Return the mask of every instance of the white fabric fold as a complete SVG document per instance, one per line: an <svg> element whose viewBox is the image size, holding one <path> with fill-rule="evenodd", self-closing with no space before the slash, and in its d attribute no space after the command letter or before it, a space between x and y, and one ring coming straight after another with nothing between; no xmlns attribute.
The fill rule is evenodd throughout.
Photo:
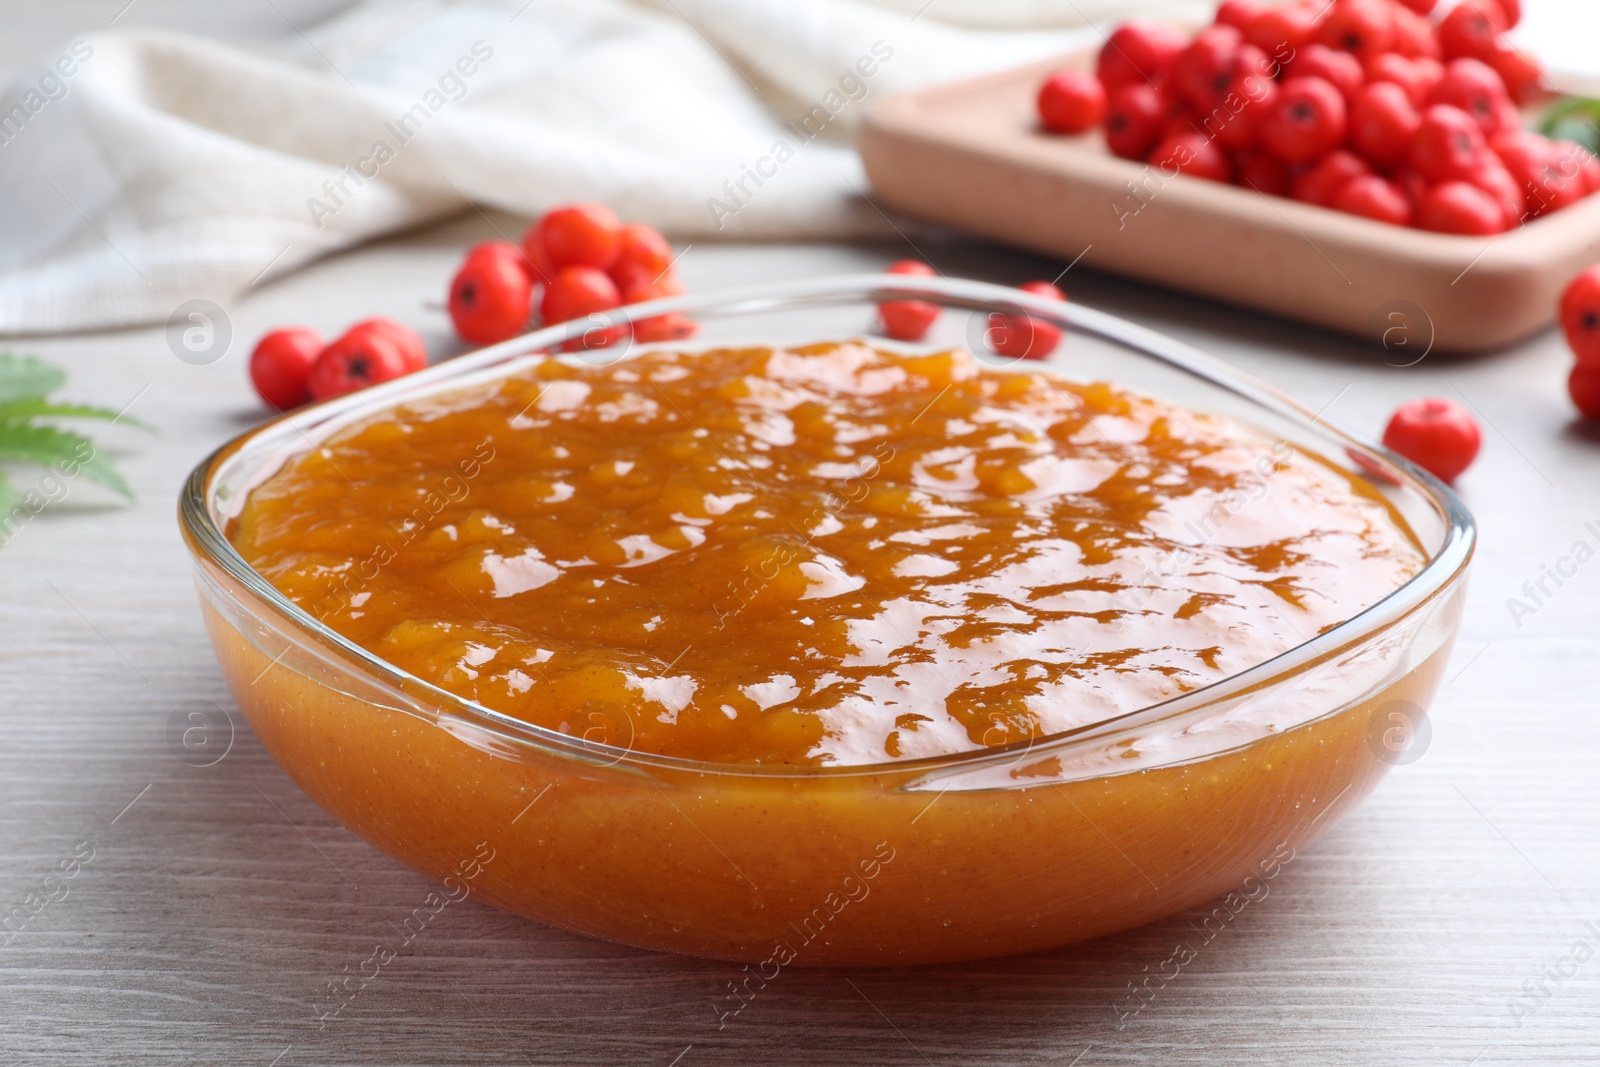
<svg viewBox="0 0 1600 1067"><path fill-rule="evenodd" d="M859 194L866 187L850 139L869 101L886 93L1018 64L1095 39L1082 20L1113 16L1125 5L1099 2L778 0L417 0L366 4L296 34L277 56L250 54L200 37L122 29L69 42L0 97L0 333L50 332L164 321L177 305L196 297L224 301L319 256L476 205L532 216L559 202L593 198L679 237L836 237L885 232L884 220Z"/></svg>

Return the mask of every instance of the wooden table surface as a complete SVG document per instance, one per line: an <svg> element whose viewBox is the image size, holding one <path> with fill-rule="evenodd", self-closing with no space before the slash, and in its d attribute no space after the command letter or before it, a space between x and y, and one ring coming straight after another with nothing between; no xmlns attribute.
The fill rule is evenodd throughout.
<svg viewBox="0 0 1600 1067"><path fill-rule="evenodd" d="M243 376L249 342L270 325L300 321L331 332L358 316L384 312L419 326L437 348L449 344L437 297L458 249L488 227L476 217L325 262L229 306L233 346L207 367L179 361L159 328L15 343L73 368L72 396L123 408L160 430L102 429L140 498L129 508L78 484L0 549L0 913L39 893L50 901L13 934L0 931L0 1063L457 1064L1025 1063L1030 1064L1596 1064L1600 1055L1600 893L1600 730L1595 683L1600 563L1586 564L1519 627L1506 602L1581 539L1600 548L1600 437L1573 426L1562 391L1567 355L1553 333L1493 358L1393 367L1394 354L1076 271L1065 280L1075 300L1134 318L1221 354L1351 426L1373 430L1399 400L1422 394L1451 395L1476 407L1487 433L1483 457L1460 485L1483 527L1470 608L1426 752L1293 862L1155 1001L1119 1026L1114 1010L1189 930L1185 915L1086 945L1024 957L913 971L796 971L721 1030L712 1006L736 968L603 944L500 913L470 900L443 913L340 1019L320 1029L315 1016L329 986L429 892L429 882L370 848L317 809L272 762L240 719L228 755L204 768L171 741L171 724L194 700L232 708L202 629L173 507L185 473L214 445L261 417ZM680 266L690 288L880 266L905 246L694 246ZM1058 265L951 240L917 239L944 271L1011 283L1058 272Z"/></svg>
<svg viewBox="0 0 1600 1067"><path fill-rule="evenodd" d="M1483 530L1469 609L1425 752L1301 855L1145 1009L1118 1025L1129 987L1168 957L1193 916L1038 955L911 971L792 971L721 1030L712 1007L736 967L657 955L544 928L468 900L445 911L338 1020L320 1029L315 1017L329 987L430 892L430 883L367 846L316 808L272 762L240 719L226 756L205 767L172 741L173 723L196 705L233 709L204 635L173 510L182 479L207 451L261 417L242 370L250 342L271 325L303 321L329 332L375 312L417 325L439 350L450 344L438 298L458 251L489 228L478 216L337 258L228 304L233 345L210 366L180 362L160 328L10 343L72 368L71 396L121 408L159 428L153 436L122 426L100 431L140 497L131 507L79 483L0 550L0 913L46 901L19 929L0 929L0 1064L707 1064L788 1063L1124 1065L1133 1064L1592 1065L1600 1062L1600 903L1599 562L1587 561L1530 615L1514 619L1507 602L1582 542L1600 551L1600 434L1574 425L1562 388L1569 358L1553 333L1492 357L1400 367L1396 354L1074 270L1065 280L1074 300L1136 319L1238 363L1349 426L1373 433L1401 399L1436 393L1472 404L1485 427L1485 453L1460 485ZM875 267L910 251L901 243L873 246L695 246L681 262L690 288ZM945 272L1010 283L1056 274L1061 264L921 235L916 242ZM86 0L10 12L0 58L7 67L104 14ZM1529 2L1529 30L1558 62L1594 62L1566 22L1575 4ZM209 20L250 39L279 16L244 5ZM150 0L126 18L180 25L199 5ZM283 0L293 13L338 5Z"/></svg>

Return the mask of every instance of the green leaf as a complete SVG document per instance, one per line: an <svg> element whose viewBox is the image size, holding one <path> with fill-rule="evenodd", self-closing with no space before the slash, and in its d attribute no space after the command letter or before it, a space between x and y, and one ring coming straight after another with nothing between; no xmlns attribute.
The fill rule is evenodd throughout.
<svg viewBox="0 0 1600 1067"><path fill-rule="evenodd" d="M19 356L12 353L0 353L0 404L20 399L43 398L67 381L66 373L33 357Z"/></svg>
<svg viewBox="0 0 1600 1067"><path fill-rule="evenodd" d="M69 469L75 465L77 473L131 500L134 494L110 461L98 452L87 438L74 433L46 426L29 425L24 423L0 423L0 458L20 461L47 467L63 464Z"/></svg>
<svg viewBox="0 0 1600 1067"><path fill-rule="evenodd" d="M1554 140L1574 141L1593 152L1600 153L1600 99L1569 97L1558 101L1547 110L1539 125L1539 132Z"/></svg>
<svg viewBox="0 0 1600 1067"><path fill-rule="evenodd" d="M51 402L47 396L66 383L67 375L62 370L32 357L0 352L0 461L14 461L57 470L66 478L82 477L101 485L130 500L135 496L110 459L100 454L88 437L37 421L41 419L90 419L110 422L123 421L120 412L84 404ZM4 471L0 469L0 526L17 503L17 492ZM148 429L147 425L128 418L129 423Z"/></svg>
<svg viewBox="0 0 1600 1067"><path fill-rule="evenodd" d="M92 406L67 403L55 403L39 398L28 398L0 403L0 421L15 420L27 420L39 417L80 418L119 421L148 430L154 429L147 424L109 409Z"/></svg>

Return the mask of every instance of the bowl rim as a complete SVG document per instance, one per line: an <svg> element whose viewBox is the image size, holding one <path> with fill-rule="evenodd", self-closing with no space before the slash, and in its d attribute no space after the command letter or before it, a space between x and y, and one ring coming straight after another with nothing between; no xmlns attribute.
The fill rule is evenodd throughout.
<svg viewBox="0 0 1600 1067"><path fill-rule="evenodd" d="M1408 460L1339 426L1276 388L1182 341L1101 311L996 284L937 276L840 274L724 288L625 306L533 331L377 385L290 411L234 436L203 459L186 478L179 502L180 529L198 566L213 565L255 595L281 619L325 647L331 646L392 691L425 696L429 717L445 728L447 717L470 729L486 729L500 740L606 768L776 779L802 779L959 773L1015 766L1032 754L1041 760L1136 726L1179 719L1239 690L1253 688L1364 639L1407 617L1461 579L1473 555L1477 534L1472 515L1450 487ZM213 510L212 486L226 463L247 445L269 434L299 437L314 448L313 430L326 434L414 398L470 387L554 355L557 345L642 319L682 311L723 316L919 298L977 311L1025 313L1123 345L1295 423L1335 437L1358 462L1421 494L1443 524L1442 542L1414 576L1360 613L1266 660L1194 690L1092 723L1002 746L904 760L842 765L775 765L717 762L641 751L575 737L521 720L418 678L336 632L293 602L248 564L228 540ZM607 363L628 357L631 344L586 352ZM277 453L280 463L255 469L248 488L271 476L288 457ZM1054 359L1031 361L1028 369L1060 374L1062 366ZM698 344L691 341L640 346L642 350ZM1232 748L1247 748L1275 735L1268 733ZM1192 758L1213 758L1230 748Z"/></svg>

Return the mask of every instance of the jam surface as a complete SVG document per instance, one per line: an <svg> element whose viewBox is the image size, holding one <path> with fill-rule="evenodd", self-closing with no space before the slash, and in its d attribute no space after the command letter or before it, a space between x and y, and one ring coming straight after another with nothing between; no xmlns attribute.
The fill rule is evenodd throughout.
<svg viewBox="0 0 1600 1067"><path fill-rule="evenodd" d="M1105 383L1080 384L1033 372L984 370L965 352L904 356L851 342L800 347L645 353L603 368L553 357L513 378L406 405L344 430L286 465L251 494L229 534L242 556L306 611L375 654L436 685L532 724L635 750L720 762L804 765L881 763L993 747L1098 721L1212 683L1282 653L1374 604L1422 568L1423 555L1382 498L1319 459L1236 422L1188 411Z"/></svg>

